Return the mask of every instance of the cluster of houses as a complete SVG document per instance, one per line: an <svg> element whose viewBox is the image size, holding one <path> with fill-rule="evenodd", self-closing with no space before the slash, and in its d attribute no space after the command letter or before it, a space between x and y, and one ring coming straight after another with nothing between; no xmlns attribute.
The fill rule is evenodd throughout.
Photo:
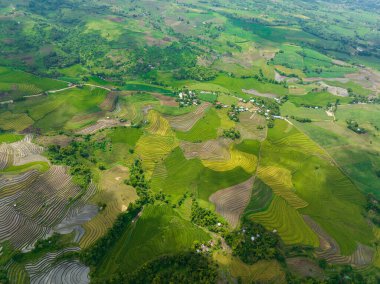
<svg viewBox="0 0 380 284"><path fill-rule="evenodd" d="M212 240L211 239L208 243L204 244L203 243L199 245L196 246L196 252L199 253L207 253L211 251L212 251L212 250L216 245L216 243Z"/></svg>
<svg viewBox="0 0 380 284"><path fill-rule="evenodd" d="M191 91L182 91L178 94L178 98L175 100L180 103L179 104L180 107L185 107L193 105L200 105L201 103L195 92Z"/></svg>

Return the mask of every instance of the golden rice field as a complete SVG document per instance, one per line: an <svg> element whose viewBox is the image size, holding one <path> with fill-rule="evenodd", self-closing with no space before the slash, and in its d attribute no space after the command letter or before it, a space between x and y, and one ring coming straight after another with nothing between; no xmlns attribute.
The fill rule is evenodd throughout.
<svg viewBox="0 0 380 284"><path fill-rule="evenodd" d="M256 169L257 165L257 156L237 150L231 144L230 149L230 159L222 161L208 160L202 160L202 164L207 167L215 171L228 171L240 166L242 168L248 173L254 173Z"/></svg>
<svg viewBox="0 0 380 284"><path fill-rule="evenodd" d="M309 204L299 197L295 192L292 181L292 177L291 173L288 169L272 166L260 166L257 173L260 179L265 182L269 186L270 186L275 194L282 197L289 205L296 209L305 207Z"/></svg>
<svg viewBox="0 0 380 284"><path fill-rule="evenodd" d="M248 215L248 218L265 226L269 230L276 230L284 242L289 245L306 245L314 247L319 247L319 241L318 237L306 223L300 214L281 197L275 195L268 209L264 211Z"/></svg>
<svg viewBox="0 0 380 284"><path fill-rule="evenodd" d="M138 142L135 150L139 157L143 160L143 164L145 168L147 177L150 178L153 173L155 167L159 162L163 161L168 154L175 148L179 145L179 144L176 138L172 136L161 136L148 134L141 137Z"/></svg>
<svg viewBox="0 0 380 284"><path fill-rule="evenodd" d="M224 254L219 252L214 254L213 258L221 267L225 271L230 275L235 278L240 278L242 281L242 283L286 283L285 274L280 265L277 261L273 260L263 260L251 265L246 264L239 259L228 254Z"/></svg>
<svg viewBox="0 0 380 284"><path fill-rule="evenodd" d="M146 130L151 134L153 134L163 136L168 136L173 134L169 124L168 120L162 117L157 111L153 110L150 110L148 114L147 119L149 122L149 124Z"/></svg>
<svg viewBox="0 0 380 284"><path fill-rule="evenodd" d="M0 115L0 128L7 130L21 131L25 129L34 123L34 122L28 115L24 113L18 114L14 114L8 111L9 112L5 112Z"/></svg>

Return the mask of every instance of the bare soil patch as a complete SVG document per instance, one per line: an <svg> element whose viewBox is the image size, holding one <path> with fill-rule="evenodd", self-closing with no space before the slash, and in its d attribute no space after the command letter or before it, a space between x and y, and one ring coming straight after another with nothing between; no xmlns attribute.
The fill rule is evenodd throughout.
<svg viewBox="0 0 380 284"><path fill-rule="evenodd" d="M296 257L292 258L287 258L286 262L291 271L303 277L311 277L320 279L324 277L324 274L322 269L310 259L302 257Z"/></svg>
<svg viewBox="0 0 380 284"><path fill-rule="evenodd" d="M156 93L152 93L152 94L155 98L159 99L161 105L169 106L174 107L178 106L178 104L175 100L175 98L171 97Z"/></svg>
<svg viewBox="0 0 380 284"><path fill-rule="evenodd" d="M189 131L195 124L198 120L202 118L204 114L207 109L211 104L209 103L203 103L194 111L190 113L182 115L176 116L165 116L165 117L169 122L172 127L176 130L183 131Z"/></svg>
<svg viewBox="0 0 380 284"><path fill-rule="evenodd" d="M240 184L218 191L210 196L209 200L216 205L216 211L220 214L230 223L232 227L236 227L239 223L239 219L249 201L253 185L254 178L253 177L248 180Z"/></svg>
<svg viewBox="0 0 380 284"><path fill-rule="evenodd" d="M79 134L85 135L92 134L102 129L118 126L130 126L130 122L121 122L117 119L113 119L109 118L111 119L101 119L99 120L94 124L86 127L77 132Z"/></svg>
<svg viewBox="0 0 380 284"><path fill-rule="evenodd" d="M242 93L243 91L244 93L253 95L261 97L272 98L278 98L278 95L270 93L261 93L253 89L248 90L244 89L242 89Z"/></svg>

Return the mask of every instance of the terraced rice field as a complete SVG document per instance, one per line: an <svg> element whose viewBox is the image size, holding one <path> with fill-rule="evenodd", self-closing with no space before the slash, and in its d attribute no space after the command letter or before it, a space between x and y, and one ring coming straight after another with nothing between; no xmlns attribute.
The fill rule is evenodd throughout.
<svg viewBox="0 0 380 284"><path fill-rule="evenodd" d="M210 239L207 233L194 225L189 221L183 219L171 206L165 205L149 205L144 208L142 216L125 231L113 248L107 255L101 267L101 274L105 275L110 272L120 269L124 271L132 271L144 263L154 258L162 255L174 253L189 249L195 240L202 241L206 241Z"/></svg>
<svg viewBox="0 0 380 284"><path fill-rule="evenodd" d="M250 199L245 209L245 215L262 211L266 210L269 206L273 198L273 192L271 188L262 181L256 176L255 179L251 195L250 194Z"/></svg>
<svg viewBox="0 0 380 284"><path fill-rule="evenodd" d="M362 195L352 183L335 165L327 154L306 136L302 134L293 126L284 121L276 121L275 127L268 131L268 140L262 143L260 166L257 176L270 187L275 195L283 197L290 205L301 213L308 215L322 227L339 245L343 255L351 255L355 251L358 242L368 246L373 238L372 231L362 216L359 208L364 201Z"/></svg>
<svg viewBox="0 0 380 284"><path fill-rule="evenodd" d="M176 131L177 137L182 140L192 142L200 142L209 140L217 138L218 134L218 130L220 126L220 119L215 109L211 108L205 114L202 118L197 121L189 131L184 132L180 131Z"/></svg>
<svg viewBox="0 0 380 284"><path fill-rule="evenodd" d="M247 173L251 173L255 172L257 164L257 157L254 155L236 150L232 145L230 148L230 159L223 161L202 160L203 165L215 171L227 171L232 170L238 167L243 168Z"/></svg>
<svg viewBox="0 0 380 284"><path fill-rule="evenodd" d="M189 131L204 115L211 104L207 103L203 103L195 110L191 113L177 116L167 116L166 118L169 122L172 128L178 131Z"/></svg>
<svg viewBox="0 0 380 284"><path fill-rule="evenodd" d="M137 194L133 188L124 184L124 180L128 178L129 174L128 168L118 165L101 173L99 181L99 187L100 191L90 200L95 203L100 203L106 207L101 208L98 214L88 222L83 224L84 233L79 243L82 248L88 247L95 242L98 238L102 237L113 224L119 214L127 209L129 204L137 199Z"/></svg>
<svg viewBox="0 0 380 284"><path fill-rule="evenodd" d="M0 231L1 241L9 240L15 248L27 250L33 245L36 240L51 234L53 227L58 224L68 216L75 215L75 210L80 207L89 199L94 192L90 187L82 198L77 199L70 207L71 199L75 199L81 192L80 188L72 183L71 178L67 173L65 168L60 166L52 166L50 170L43 174L38 175L34 170L9 179L1 178L0 183L2 186L0 204ZM5 188L7 190L4 195Z"/></svg>
<svg viewBox="0 0 380 284"><path fill-rule="evenodd" d="M212 170L203 166L202 162L198 159L191 159L187 160L178 146L165 160L164 163L167 173L165 178L160 178L156 177L152 182L153 190L159 191L159 190L164 189L166 193L174 197L178 198L187 192L193 193L200 198L207 202L208 202L210 195L217 191L243 182L249 179L251 175L247 173L240 167L234 169L229 171L220 172Z"/></svg>
<svg viewBox="0 0 380 284"><path fill-rule="evenodd" d="M90 283L89 272L90 274L90 268L84 265L78 261L74 260L69 261L65 260L65 261L60 262L44 273L42 273L38 276L33 275L34 278L30 279L32 284L55 283L70 283L85 284Z"/></svg>
<svg viewBox="0 0 380 284"><path fill-rule="evenodd" d="M215 140L209 140L205 142L199 143L195 143L183 141L180 142L180 146L183 151L186 158L188 159L195 158L199 158L203 160L216 161L225 160L229 160L231 157L229 149L230 148L231 140L222 138L219 138Z"/></svg>
<svg viewBox="0 0 380 284"><path fill-rule="evenodd" d="M148 114L147 119L149 122L149 126L148 124L147 130L150 134L164 136L172 136L172 133L168 120L162 117L157 111L151 110Z"/></svg>
<svg viewBox="0 0 380 284"><path fill-rule="evenodd" d="M41 155L44 150L43 147L37 145L33 143L32 142L33 136L31 135L26 135L23 140L19 141L9 144L13 149L13 165L17 166L22 165L33 162L41 161L44 162L49 162L46 158Z"/></svg>
<svg viewBox="0 0 380 284"><path fill-rule="evenodd" d="M72 271L76 265L80 263L73 261L66 261L65 264L71 264L62 271L57 267L61 267L64 263L55 264L55 259L65 253L72 252L76 252L81 249L77 247L70 247L59 251L47 254L41 258L33 262L25 264L25 268L30 278L30 283L89 283L87 278L87 282L83 282L83 278L78 275L81 269L75 269L78 271ZM89 268L83 277L85 280L88 276Z"/></svg>
<svg viewBox="0 0 380 284"><path fill-rule="evenodd" d="M6 269L7 267L8 276L10 283L15 284L22 284L29 283L30 281L29 276L25 269L22 265L15 262L11 262L7 265Z"/></svg>
<svg viewBox="0 0 380 284"><path fill-rule="evenodd" d="M9 112L4 112L0 114L0 127L5 130L23 131L34 123L33 119L28 116L28 115L23 113L19 114L14 114L8 111Z"/></svg>
<svg viewBox="0 0 380 284"><path fill-rule="evenodd" d="M278 262L273 260L269 261L260 261L252 265L248 265L244 263L239 259L235 257L228 255L224 255L220 253L217 253L213 256L216 261L222 268L222 269L235 278L240 278L243 283L282 283L286 283L285 273Z"/></svg>
<svg viewBox="0 0 380 284"><path fill-rule="evenodd" d="M216 211L224 217L230 224L234 228L238 225L240 217L247 205L251 194L253 183L253 177L240 184L224 189L218 191L211 195L209 199L216 207Z"/></svg>
<svg viewBox="0 0 380 284"><path fill-rule="evenodd" d="M300 214L282 198L278 196L275 196L268 209L264 211L247 215L252 221L257 222L265 226L269 230L276 230L286 244L293 245L306 245L314 247L318 247L319 243L318 237L305 222Z"/></svg>
<svg viewBox="0 0 380 284"><path fill-rule="evenodd" d="M290 206L297 209L307 207L308 203L301 199L296 193L293 186L292 181L292 176L290 171L286 169L272 166L264 166L259 168L257 173L259 178L270 187L277 196L280 196L289 203Z"/></svg>
<svg viewBox="0 0 380 284"><path fill-rule="evenodd" d="M36 170L30 170L32 171L27 171L21 174L14 176L5 177L1 178L0 183L0 198L4 198L10 196L11 196L26 188L34 182L39 176L39 172Z"/></svg>
<svg viewBox="0 0 380 284"><path fill-rule="evenodd" d="M266 122L264 117L260 115L253 113L248 112L244 112L239 115L240 123L236 124L236 128L241 134L242 139L248 139L261 141L265 140L267 133ZM263 127L262 129L260 128Z"/></svg>
<svg viewBox="0 0 380 284"><path fill-rule="evenodd" d="M13 148L9 145L5 143L1 143L3 144L0 144L0 170L2 170L8 166L14 165L13 164L13 159L14 153Z"/></svg>
<svg viewBox="0 0 380 284"><path fill-rule="evenodd" d="M146 171L146 174L148 178L152 175L155 167L159 162L164 160L167 155L176 147L179 145L175 137L171 136L164 136L152 135L148 134L141 137L138 142L136 148L136 153L142 158L144 167Z"/></svg>
<svg viewBox="0 0 380 284"><path fill-rule="evenodd" d="M351 255L347 256L342 255L338 243L331 237L326 233L326 231L308 216L303 216L305 221L319 237L319 242L320 244L315 253L318 258L326 259L329 263L342 265L349 264L359 268L365 267L371 264L375 253L374 249L364 245L359 244L356 249Z"/></svg>
<svg viewBox="0 0 380 284"><path fill-rule="evenodd" d="M88 126L78 131L77 133L80 134L84 135L93 134L103 129L119 126L130 126L130 123L128 122L121 123L118 119L100 119L94 124Z"/></svg>
<svg viewBox="0 0 380 284"><path fill-rule="evenodd" d="M94 217L91 221L87 222L82 226L85 231L79 243L81 248L87 248L106 233L108 229L112 226L118 215L118 214L122 212L119 202L115 201L107 204L106 208Z"/></svg>
<svg viewBox="0 0 380 284"><path fill-rule="evenodd" d="M324 159L331 160L330 156L326 152L308 137L305 134L301 133L297 133L274 141L272 141L272 144L280 148L284 148L285 147L290 150L295 150L311 155L315 155L319 156Z"/></svg>

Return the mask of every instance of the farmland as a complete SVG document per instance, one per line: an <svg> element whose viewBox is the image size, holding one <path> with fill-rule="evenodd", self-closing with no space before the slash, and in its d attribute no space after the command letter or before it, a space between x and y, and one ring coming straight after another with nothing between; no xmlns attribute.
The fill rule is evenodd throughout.
<svg viewBox="0 0 380 284"><path fill-rule="evenodd" d="M378 283L380 279L380 181L380 62L379 5L375 0L355 1L248 0L116 1L67 0L57 1L0 1L0 283Z"/></svg>

